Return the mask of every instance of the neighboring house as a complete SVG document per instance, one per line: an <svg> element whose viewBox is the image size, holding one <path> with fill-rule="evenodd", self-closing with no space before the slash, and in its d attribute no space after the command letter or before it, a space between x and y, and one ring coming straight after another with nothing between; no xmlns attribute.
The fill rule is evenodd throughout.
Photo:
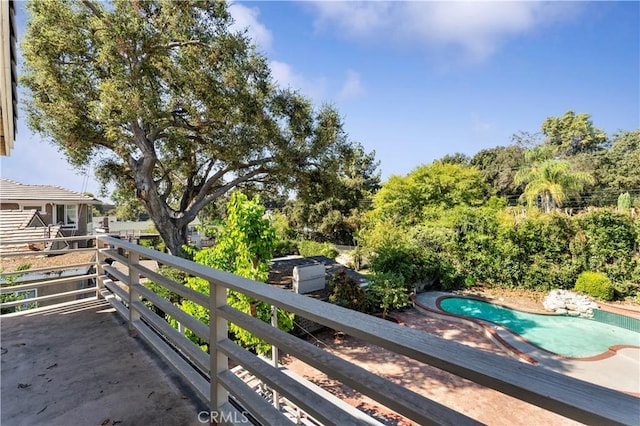
<svg viewBox="0 0 640 426"><path fill-rule="evenodd" d="M8 1L4 0L0 2L0 155L8 156L14 144L16 124L17 122L17 101L16 42L15 7L14 1Z"/></svg>
<svg viewBox="0 0 640 426"><path fill-rule="evenodd" d="M36 210L0 210L0 241L6 242L13 241L35 240L40 239L61 237L62 235L59 225L47 225ZM55 243L35 243L31 244L19 243L9 245L5 244L0 249L0 255L7 252L32 250L33 251L44 251L52 249L61 249L67 246L65 242Z"/></svg>
<svg viewBox="0 0 640 426"><path fill-rule="evenodd" d="M125 238L138 241L141 239L146 239L160 237L152 220L138 221L123 221L106 217L94 217L94 223L93 228L96 233L104 233L121 238ZM201 248L207 245L208 239L200 234L198 228L201 223L197 216L193 221L189 223L187 232L188 242L193 243L196 247Z"/></svg>
<svg viewBox="0 0 640 426"><path fill-rule="evenodd" d="M32 241L52 238L63 237L60 225L47 225L38 212L33 208L32 210L0 210L0 240L3 244L0 248L0 256L18 252L31 252L35 255L46 254L51 250L62 250L70 247L66 241ZM71 296L48 301L28 302L30 298L53 295L60 292L76 290L88 287L91 283L86 279L79 278L78 281L66 283L55 287L45 287L15 292L14 295L25 298L25 305L16 309L25 309L32 307L45 306L76 299L82 296ZM38 279L51 278L46 274L35 274L25 270L24 274L14 276L13 283L17 285L21 283ZM59 277L63 278L66 275L71 274L80 275L88 273L89 268L85 268L81 271L75 270L67 270L59 272ZM28 255L24 260L24 264L31 264ZM15 308L6 308L8 312L12 312ZM0 278L0 282L5 283L5 278Z"/></svg>
<svg viewBox="0 0 640 426"><path fill-rule="evenodd" d="M55 186L43 185L28 185L19 183L6 179L0 179L0 210L36 210L40 218L46 226L50 225L59 226L61 233L65 236L80 236L92 233L92 206L101 202L93 198L74 191Z"/></svg>

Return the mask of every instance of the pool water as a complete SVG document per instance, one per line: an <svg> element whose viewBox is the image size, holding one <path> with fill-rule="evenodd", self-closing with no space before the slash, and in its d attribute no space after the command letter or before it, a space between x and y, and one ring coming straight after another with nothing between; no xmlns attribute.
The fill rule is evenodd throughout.
<svg viewBox="0 0 640 426"><path fill-rule="evenodd" d="M529 313L510 309L489 303L471 299L454 297L442 299L440 303L441 310L451 313L486 320L503 326L520 335L530 342L551 352L568 357L579 358L590 357L606 352L609 347L617 345L627 345L640 346L640 333L623 328L583 318L558 315L545 315Z"/></svg>

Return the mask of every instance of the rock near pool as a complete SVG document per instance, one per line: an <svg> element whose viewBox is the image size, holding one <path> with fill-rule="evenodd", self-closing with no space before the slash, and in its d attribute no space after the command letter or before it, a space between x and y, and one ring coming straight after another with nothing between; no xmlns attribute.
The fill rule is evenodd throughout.
<svg viewBox="0 0 640 426"><path fill-rule="evenodd" d="M543 305L546 310L554 312L558 314L568 314L574 316L580 316L590 318L593 316L593 309L597 309L598 305L587 297L567 290L553 290L544 298Z"/></svg>

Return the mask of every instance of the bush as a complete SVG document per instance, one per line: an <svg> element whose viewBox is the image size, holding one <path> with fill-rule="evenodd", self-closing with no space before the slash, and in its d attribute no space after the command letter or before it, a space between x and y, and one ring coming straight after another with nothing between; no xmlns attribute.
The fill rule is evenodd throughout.
<svg viewBox="0 0 640 426"><path fill-rule="evenodd" d="M297 254L298 253L298 249L296 241L287 239L285 240L278 240L275 244L273 256L274 258Z"/></svg>
<svg viewBox="0 0 640 426"><path fill-rule="evenodd" d="M411 250L407 247L401 247L383 246L378 249L371 260L371 267L374 272L378 274L391 273L401 276L409 284L413 284L419 281L420 270L420 259L416 252Z"/></svg>
<svg viewBox="0 0 640 426"><path fill-rule="evenodd" d="M603 273L586 271L580 274L575 285L574 290L602 300L609 301L613 300L615 292L615 288L610 279Z"/></svg>
<svg viewBox="0 0 640 426"><path fill-rule="evenodd" d="M360 286L360 283L346 273L345 269L342 268L332 276L327 283L329 295L329 302L346 308L355 310L366 313L371 312L371 301L364 288Z"/></svg>
<svg viewBox="0 0 640 426"><path fill-rule="evenodd" d="M302 240L297 242L298 251L301 255L305 257L318 256L325 256L329 258L334 259L338 256L339 252L334 245L326 242L324 243L319 243L314 241L306 240Z"/></svg>
<svg viewBox="0 0 640 426"><path fill-rule="evenodd" d="M408 291L405 285L404 279L402 275L391 273L378 273L373 275L370 289L372 290L374 298L373 302L377 306L382 309L382 316L386 319L389 309L395 309L407 306L411 303Z"/></svg>

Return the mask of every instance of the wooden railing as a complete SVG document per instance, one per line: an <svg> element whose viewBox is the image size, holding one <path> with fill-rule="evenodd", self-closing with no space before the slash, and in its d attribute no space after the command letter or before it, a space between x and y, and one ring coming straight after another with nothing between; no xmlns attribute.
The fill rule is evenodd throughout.
<svg viewBox="0 0 640 426"><path fill-rule="evenodd" d="M47 238L31 240L4 240L0 242L0 247L11 247L15 250L0 253L1 258L24 258L28 259L34 256L49 256L61 254L84 253L90 252L94 254L93 259L86 262L70 264L57 264L53 266L26 269L0 273L0 294L6 295L11 294L24 293L34 290L49 293L49 294L4 302L0 303L0 307L7 310L16 310L24 306L25 309L55 303L62 299L75 299L92 295L97 296L96 247L53 249L45 251L33 251L28 248L40 244L44 246L50 243L65 243L72 246L78 243L95 242L93 237L81 236L83 237Z"/></svg>
<svg viewBox="0 0 640 426"><path fill-rule="evenodd" d="M285 424L290 421L281 410L248 387L229 367L230 361L241 366L259 379L277 395L291 402L323 424L367 424L367 420L325 396L228 339L228 323L232 322L295 357L396 412L420 424L478 424L475 420L403 387L232 307L226 303L228 290L233 290L394 352L411 358L569 418L588 424L636 424L640 414L639 400L635 397L514 360L450 341L384 320L233 275L110 237L97 236L97 292L108 300L127 321L130 328L141 336L208 402L217 420L236 419L245 413L255 421L266 425ZM165 277L141 264L142 259L153 260L209 282L210 296L195 291ZM150 289L143 280L147 279L209 310L211 325L204 324ZM210 345L208 354L150 308L150 303Z"/></svg>

